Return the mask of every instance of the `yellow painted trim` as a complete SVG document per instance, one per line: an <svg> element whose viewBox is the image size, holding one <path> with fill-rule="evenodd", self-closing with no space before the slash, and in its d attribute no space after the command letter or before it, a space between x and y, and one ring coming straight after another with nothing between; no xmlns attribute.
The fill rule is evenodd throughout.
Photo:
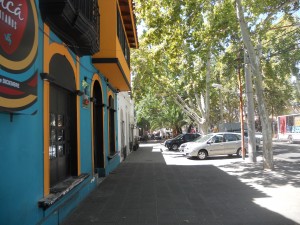
<svg viewBox="0 0 300 225"><path fill-rule="evenodd" d="M34 26L36 32L35 32L33 44L32 49L27 57L20 61L15 61L9 60L0 55L0 60L1 64L5 65L5 67L6 67L13 70L20 70L24 69L33 62L34 59L37 53L38 45L38 32L39 34L38 23L37 10L35 6L35 1L33 0L29 1L31 2L34 20L35 22Z"/></svg>
<svg viewBox="0 0 300 225"><path fill-rule="evenodd" d="M50 34L50 30L48 26L44 23L44 49L43 60L44 68L42 72L49 73L49 67L50 61L54 54L59 54L64 55L70 64L73 70L75 77L76 87L78 90L80 86L79 77L80 79L79 72L80 68L78 63L74 62L74 60L67 48L63 45L56 43L55 42L51 43L49 38ZM45 81L43 82L44 90L44 95L43 99L44 105L43 109L44 109L43 121L44 129L44 196L49 195L50 191L50 167L49 150L50 130L49 132L50 122L50 105L49 101L50 97L50 86L49 82ZM77 96L77 162L78 176L81 170L80 149L80 97ZM79 59L77 56L76 60L79 61Z"/></svg>
<svg viewBox="0 0 300 225"><path fill-rule="evenodd" d="M94 116L93 114L94 110L94 106L92 103L91 108L91 121L92 145L92 161L93 175L95 170L94 159L94 150L95 152L94 145ZM94 89L94 85L95 81L98 81L101 88L102 100L103 102L103 86L100 78L98 74L94 74L92 79L91 90L91 94L93 93ZM102 134L103 138L103 147L102 145L103 151L103 156L105 160L105 158L106 154L105 154L104 131L104 129ZM105 115L105 111L103 107L102 106L102 111L103 129L104 127ZM106 166L106 161L104 160L104 169ZM95 96L90 95L93 97Z"/></svg>
<svg viewBox="0 0 300 225"><path fill-rule="evenodd" d="M81 161L80 157L81 153L80 140L80 113L81 101L81 97L79 96L77 96L77 174L80 175L81 173ZM76 88L78 90L80 90L80 69L79 64L78 62L75 66L76 70L73 70L77 72L75 73ZM79 60L80 60L78 56L76 56L76 61L79 62Z"/></svg>
<svg viewBox="0 0 300 225"><path fill-rule="evenodd" d="M50 125L49 113L50 109L49 104L49 95L50 87L49 82L45 82L44 80L44 105L43 109L44 113L43 125L44 127L44 196L49 195L50 191L50 166L49 149L49 145L50 133L49 129Z"/></svg>
<svg viewBox="0 0 300 225"><path fill-rule="evenodd" d="M95 174L94 156L94 150L95 152L94 145L94 104L91 104L91 109L90 113L91 119L91 149L92 151L91 152L92 168L92 173ZM95 79L96 81L95 74L94 77L93 76L91 86L90 90L91 90L90 96L93 97L92 95L94 87Z"/></svg>
<svg viewBox="0 0 300 225"><path fill-rule="evenodd" d="M110 113L108 113L108 142L109 140L108 145L108 147L109 151L108 151L110 154L110 138L111 140L110 133L110 129L111 129L109 125L111 124L109 122L111 118L110 117ZM114 105L115 105L115 101L116 101L115 97L112 91L110 91L112 90L108 91L108 96L107 101L109 106L109 100L110 96L112 97ZM117 125L115 122L116 117L114 115L114 138L113 136L114 140L116 137L116 129L115 129ZM119 151L117 149L117 141L114 141L115 145L115 152Z"/></svg>
<svg viewBox="0 0 300 225"><path fill-rule="evenodd" d="M50 125L49 112L49 95L50 87L49 83L44 81L43 84L44 91L43 96L43 110L44 140L44 196L49 195L50 191L50 167L49 148L50 133L49 129ZM47 52L46 50L48 46L49 40L49 28L45 23L44 26L44 44L45 52ZM50 56L47 54L43 54L44 60L43 64L44 66L44 70L42 70L46 73L49 73L49 68Z"/></svg>
<svg viewBox="0 0 300 225"><path fill-rule="evenodd" d="M23 98L15 99L10 99L2 97L0 97L0 106L8 108L15 108L17 104L18 108L19 107L25 106L33 102L37 99L37 96L33 95L29 95Z"/></svg>

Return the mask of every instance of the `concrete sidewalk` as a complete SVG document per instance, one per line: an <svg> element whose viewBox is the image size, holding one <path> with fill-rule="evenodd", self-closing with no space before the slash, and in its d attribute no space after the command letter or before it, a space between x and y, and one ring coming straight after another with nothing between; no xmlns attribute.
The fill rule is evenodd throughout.
<svg viewBox="0 0 300 225"><path fill-rule="evenodd" d="M103 225L205 225L283 225L298 224L297 222L258 204L259 200L271 198L268 194L248 184L242 183L234 173L239 170L238 164L231 163L220 168L214 165L205 164L193 165L168 165L163 157L163 153L149 144L139 148L136 152L132 152L126 160L97 187L79 206L64 223L64 225L88 225L92 224ZM271 202L274 204L280 206L281 202ZM281 201L289 201L292 199L281 199ZM251 170L255 175L255 171Z"/></svg>

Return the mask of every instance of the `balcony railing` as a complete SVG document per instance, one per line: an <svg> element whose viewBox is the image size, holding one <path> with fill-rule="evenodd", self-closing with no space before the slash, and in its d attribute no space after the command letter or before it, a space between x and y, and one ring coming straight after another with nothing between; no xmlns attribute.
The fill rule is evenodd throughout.
<svg viewBox="0 0 300 225"><path fill-rule="evenodd" d="M92 55L99 51L100 45L100 17L99 12L98 1L96 0L40 0L40 9L44 22L55 32L57 36L61 38L63 42L67 44L69 48L73 50L76 54L80 56L87 55Z"/></svg>

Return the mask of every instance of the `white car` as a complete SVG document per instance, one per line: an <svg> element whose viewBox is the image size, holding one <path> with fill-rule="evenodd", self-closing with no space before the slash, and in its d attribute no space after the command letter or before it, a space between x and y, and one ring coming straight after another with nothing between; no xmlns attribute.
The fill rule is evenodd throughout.
<svg viewBox="0 0 300 225"><path fill-rule="evenodd" d="M200 138L193 142L189 142L184 146L180 146L185 149L183 151L186 156L193 157L197 157L200 159L205 159L209 156L220 155L231 155L235 154L240 157L242 156L241 138L241 134L237 133L229 132L221 132L219 133L212 133L204 136ZM245 136L244 141L245 141L244 148L247 153L247 142L248 140Z"/></svg>
<svg viewBox="0 0 300 225"><path fill-rule="evenodd" d="M184 148L191 143L196 142L197 142L197 140L201 139L201 136L199 136L199 137L189 142L184 143L179 146L178 148L179 152L184 152Z"/></svg>
<svg viewBox="0 0 300 225"><path fill-rule="evenodd" d="M263 143L262 142L263 136L261 132L255 132L255 134L256 142L259 144Z"/></svg>

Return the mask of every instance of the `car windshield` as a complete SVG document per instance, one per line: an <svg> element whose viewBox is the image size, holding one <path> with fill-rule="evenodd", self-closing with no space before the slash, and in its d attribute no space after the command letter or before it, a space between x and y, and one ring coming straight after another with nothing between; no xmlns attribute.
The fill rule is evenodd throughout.
<svg viewBox="0 0 300 225"><path fill-rule="evenodd" d="M208 141L210 138L214 136L214 134L208 134L204 136L196 139L196 140L194 141L199 143L200 141L200 143Z"/></svg>
<svg viewBox="0 0 300 225"><path fill-rule="evenodd" d="M201 140L201 136L198 137L191 141L192 142L197 142L200 138Z"/></svg>
<svg viewBox="0 0 300 225"><path fill-rule="evenodd" d="M179 135L174 138L175 139L179 139L184 135L182 134Z"/></svg>

